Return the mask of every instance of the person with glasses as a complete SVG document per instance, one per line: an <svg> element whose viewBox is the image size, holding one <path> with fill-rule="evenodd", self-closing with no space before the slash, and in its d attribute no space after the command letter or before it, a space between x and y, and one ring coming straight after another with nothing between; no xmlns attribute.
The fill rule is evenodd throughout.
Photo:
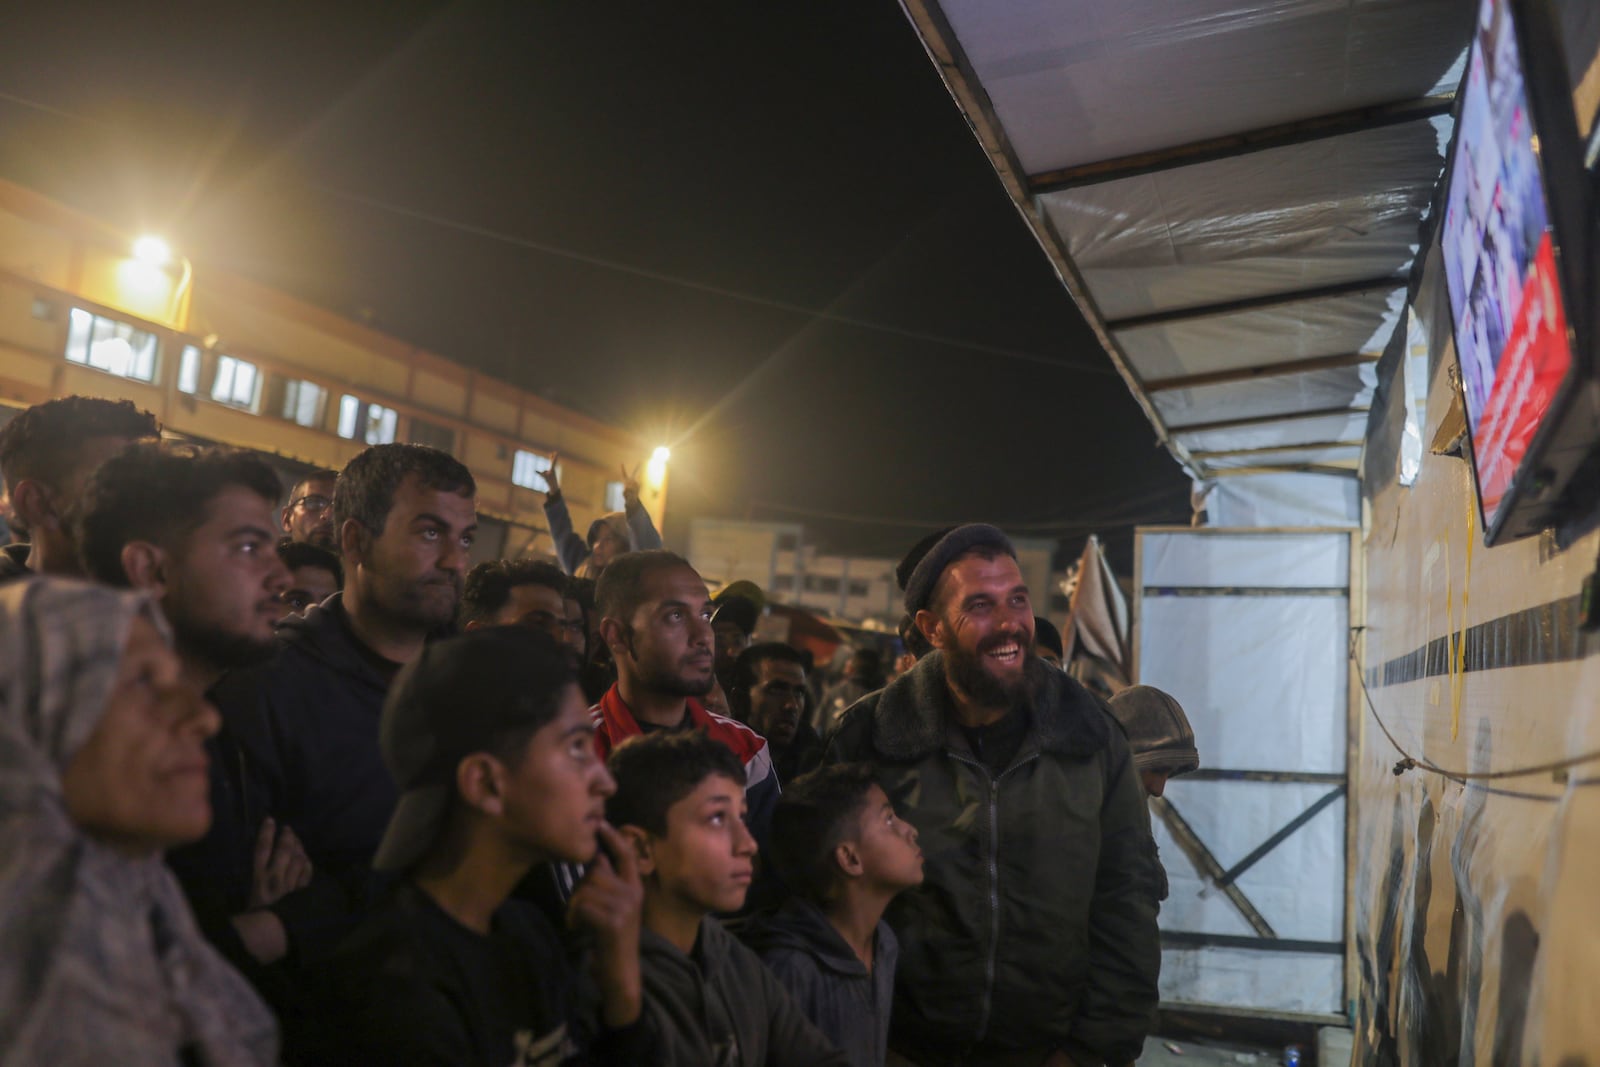
<svg viewBox="0 0 1600 1067"><path fill-rule="evenodd" d="M333 497L338 472L330 470L317 470L307 474L296 483L280 516L282 529L290 541L312 544L337 554L339 548L332 507Z"/></svg>
<svg viewBox="0 0 1600 1067"><path fill-rule="evenodd" d="M487 561L476 566L468 573L463 591L460 621L466 631L501 625L520 625L544 631L561 645L569 657L575 670L581 666L586 645L586 632L582 618L571 619L567 610L568 577L554 563L524 559Z"/></svg>

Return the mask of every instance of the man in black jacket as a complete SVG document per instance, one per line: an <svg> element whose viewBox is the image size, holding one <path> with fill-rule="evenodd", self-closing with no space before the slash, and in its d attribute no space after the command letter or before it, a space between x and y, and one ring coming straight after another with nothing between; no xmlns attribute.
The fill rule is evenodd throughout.
<svg viewBox="0 0 1600 1067"><path fill-rule="evenodd" d="M316 959L349 930L363 905L367 873L398 796L379 751L378 726L385 695L398 670L420 654L428 637L452 626L476 529L475 484L467 468L442 451L416 444L375 445L351 460L338 479L333 503L346 573L343 591L279 627L279 651L269 663L230 675L216 691L218 705L243 750L242 788L265 813L295 830L318 874L313 883L270 906L288 936L286 947L300 964Z"/></svg>
<svg viewBox="0 0 1600 1067"><path fill-rule="evenodd" d="M887 915L901 945L891 1043L918 1065L1073 1066L1129 1062L1138 1056L1156 1004L1160 956L1154 904L1145 888L1149 878L1143 794L1125 743L1104 707L1076 682L1031 656L1034 611L1010 541L993 526L969 525L947 532L918 562L905 585L907 611L935 650L895 682L851 707L829 739L825 762L870 761L895 806L917 829L926 860L926 882L897 898Z"/></svg>

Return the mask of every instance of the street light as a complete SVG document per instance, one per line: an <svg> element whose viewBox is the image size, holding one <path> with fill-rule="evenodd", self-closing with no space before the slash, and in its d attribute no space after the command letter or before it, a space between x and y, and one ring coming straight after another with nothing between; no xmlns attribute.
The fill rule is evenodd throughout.
<svg viewBox="0 0 1600 1067"><path fill-rule="evenodd" d="M668 462L671 454L669 448L665 445L656 447L649 460L646 468L647 478L651 484L658 487L664 482Z"/></svg>
<svg viewBox="0 0 1600 1067"><path fill-rule="evenodd" d="M132 246L132 258L138 263L165 273L175 260L181 261L181 272L170 298L167 314L168 319L176 319L182 307L182 301L192 279L193 265L187 257L175 255L170 244L164 239L151 233L136 238Z"/></svg>
<svg viewBox="0 0 1600 1067"><path fill-rule="evenodd" d="M172 261L172 253L170 245L162 238L152 235L140 236L133 244L132 249L134 257L142 262L162 268Z"/></svg>

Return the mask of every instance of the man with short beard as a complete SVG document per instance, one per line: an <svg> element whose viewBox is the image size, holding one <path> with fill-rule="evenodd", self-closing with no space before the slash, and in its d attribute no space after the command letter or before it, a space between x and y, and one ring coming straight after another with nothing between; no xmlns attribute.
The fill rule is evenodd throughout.
<svg viewBox="0 0 1600 1067"><path fill-rule="evenodd" d="M332 504L346 573L342 591L279 626L279 650L269 663L231 675L218 689L217 702L237 734L268 810L280 824L294 828L322 879L271 906L287 933L287 946L302 964L313 960L349 930L365 905L366 873L397 800L397 790L381 759L377 726L388 687L403 665L417 657L431 635L448 630L455 617L476 529L475 482L466 467L442 451L409 443L372 446L351 460L337 480Z"/></svg>
<svg viewBox="0 0 1600 1067"><path fill-rule="evenodd" d="M108 584L147 591L156 598L171 628L184 676L202 690L211 690L228 671L265 661L275 652L274 623L281 614L280 596L291 586L290 572L277 554L273 511L280 489L276 474L264 460L245 452L152 443L135 444L106 460L86 483L73 534L86 574ZM168 855L204 931L232 962L248 973L282 955L283 931L266 907L311 880L312 868L292 829L278 825L253 803L233 725L225 719L221 730L207 741L213 820L205 838Z"/></svg>
<svg viewBox="0 0 1600 1067"><path fill-rule="evenodd" d="M1125 741L1104 706L1077 682L1033 657L1034 611L1010 541L993 526L972 524L942 534L904 581L906 610L934 650L898 679L849 708L828 742L824 763L869 761L898 812L915 826L926 855L926 882L898 897L886 915L901 943L891 1047L917 1065L1072 1067L1130 1062L1139 1055L1156 1004L1160 954L1154 905L1146 888L1151 874L1143 793Z"/></svg>
<svg viewBox="0 0 1600 1067"><path fill-rule="evenodd" d="M756 840L764 845L779 791L767 741L744 724L708 711L701 701L715 683L712 606L705 582L685 559L663 549L617 555L602 573L596 589L596 610L601 614L600 633L616 664L617 680L592 710L597 725L596 744L602 759L629 737L660 730L699 729L738 754L746 770L747 823Z"/></svg>

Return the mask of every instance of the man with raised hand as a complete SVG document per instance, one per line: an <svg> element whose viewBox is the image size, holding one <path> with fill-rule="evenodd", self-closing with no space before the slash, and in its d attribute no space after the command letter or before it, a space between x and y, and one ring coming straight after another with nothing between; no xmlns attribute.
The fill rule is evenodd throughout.
<svg viewBox="0 0 1600 1067"><path fill-rule="evenodd" d="M631 474L625 467L619 467L623 487L624 511L605 514L591 523L585 537L581 538L576 534L558 479L557 470L560 458L558 453L551 455L551 466L543 475L548 485L544 508L550 532L561 566L569 575L596 580L615 556L632 551L662 548L662 540L640 498L640 485L637 466Z"/></svg>

